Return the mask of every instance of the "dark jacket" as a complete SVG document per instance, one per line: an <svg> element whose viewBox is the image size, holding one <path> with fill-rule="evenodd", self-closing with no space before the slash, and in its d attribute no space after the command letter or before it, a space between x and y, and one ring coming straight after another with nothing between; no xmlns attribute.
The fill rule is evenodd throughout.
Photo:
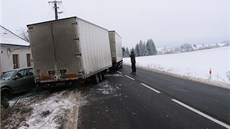
<svg viewBox="0 0 230 129"><path fill-rule="evenodd" d="M131 63L136 63L135 59L135 55L132 51L130 56L131 60Z"/></svg>

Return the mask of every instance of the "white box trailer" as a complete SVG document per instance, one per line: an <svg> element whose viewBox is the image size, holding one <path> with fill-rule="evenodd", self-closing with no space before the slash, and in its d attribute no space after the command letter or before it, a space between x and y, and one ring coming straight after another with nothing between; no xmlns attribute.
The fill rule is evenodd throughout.
<svg viewBox="0 0 230 129"><path fill-rule="evenodd" d="M68 18L56 20L33 24L27 25L29 34L32 55L34 66L35 81L38 83L56 82L72 80L80 79L84 79L94 75L97 80L103 76L103 72L112 66L111 59L111 54L110 50L108 30L84 20L77 17Z"/></svg>
<svg viewBox="0 0 230 129"><path fill-rule="evenodd" d="M112 63L113 69L117 69L121 68L123 63L122 54L122 40L120 36L114 31L109 31L110 48L111 49Z"/></svg>

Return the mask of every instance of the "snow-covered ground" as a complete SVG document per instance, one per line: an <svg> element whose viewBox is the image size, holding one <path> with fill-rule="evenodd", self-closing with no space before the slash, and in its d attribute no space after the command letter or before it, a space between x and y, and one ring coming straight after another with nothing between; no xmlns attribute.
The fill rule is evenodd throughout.
<svg viewBox="0 0 230 129"><path fill-rule="evenodd" d="M184 77L192 79L194 79L211 83L223 86L229 88L230 88L230 46L225 47L217 48L216 48L197 51L182 53L174 54L160 55L141 57L137 57L136 60L136 65L141 67L153 69L158 70L164 72L170 73ZM129 65L131 64L130 59L131 58L123 58L124 63ZM211 73L210 75L210 71L211 69ZM137 73L138 75L138 70Z"/></svg>
<svg viewBox="0 0 230 129"><path fill-rule="evenodd" d="M41 91L33 92L26 94L22 96L19 96L10 101L10 108L5 109L1 106L1 129L10 129L14 128L21 129L77 129L79 110L81 106L87 105L88 101L96 101L95 97L94 99L95 94L100 94L105 97L109 97L117 95L116 91L119 90L122 85L120 84L112 84L108 81L103 81L96 86L90 87L84 87L91 92L86 96L82 95L80 89L74 88L64 89L60 89L56 91ZM118 74L114 74L105 76L111 76L118 77L122 75Z"/></svg>
<svg viewBox="0 0 230 129"><path fill-rule="evenodd" d="M6 109L2 108L1 109L1 128L8 129L16 128L21 129L47 129L70 128L77 128L78 110L80 106L84 104L84 100L80 100L80 93L78 90L74 89L72 90L65 90L49 93L50 92L41 93L29 97L25 96L20 97L20 99L16 98L10 101L10 107Z"/></svg>

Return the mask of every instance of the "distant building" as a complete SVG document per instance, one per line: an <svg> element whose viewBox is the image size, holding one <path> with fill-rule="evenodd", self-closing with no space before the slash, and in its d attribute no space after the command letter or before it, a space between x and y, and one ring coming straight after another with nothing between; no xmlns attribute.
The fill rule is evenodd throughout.
<svg viewBox="0 0 230 129"><path fill-rule="evenodd" d="M9 30L0 25L0 74L5 71L18 68L22 68L27 67L32 65L31 60L31 50L28 42L27 42Z"/></svg>

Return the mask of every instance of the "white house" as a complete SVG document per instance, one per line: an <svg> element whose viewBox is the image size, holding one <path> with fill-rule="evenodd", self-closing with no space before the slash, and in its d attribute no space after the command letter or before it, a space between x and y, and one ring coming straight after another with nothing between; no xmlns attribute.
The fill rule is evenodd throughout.
<svg viewBox="0 0 230 129"><path fill-rule="evenodd" d="M27 42L9 30L0 25L0 74L5 71L18 68L22 68L27 67L32 65L31 62L31 50L28 42Z"/></svg>

